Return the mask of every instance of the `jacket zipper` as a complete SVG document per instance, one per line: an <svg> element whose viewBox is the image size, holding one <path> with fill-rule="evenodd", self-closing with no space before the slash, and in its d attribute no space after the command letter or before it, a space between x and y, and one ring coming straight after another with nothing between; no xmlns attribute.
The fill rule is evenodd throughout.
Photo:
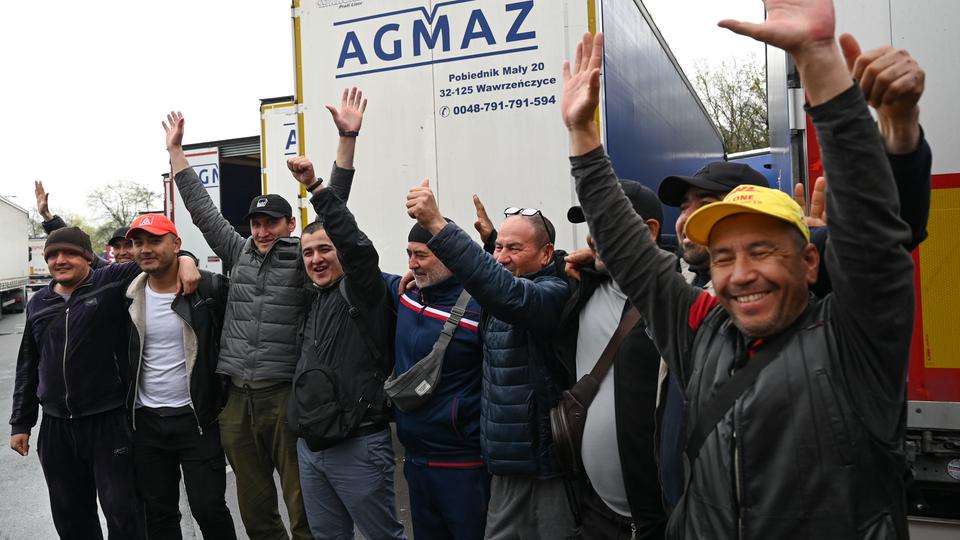
<svg viewBox="0 0 960 540"><path fill-rule="evenodd" d="M195 406L194 407L192 392L190 386L190 381L192 374L188 372L188 382L187 387L188 394L191 398L191 406L190 406L196 422L199 434L202 438L203 434L203 430ZM184 319L180 317L186 327L196 336L196 333L192 326ZM198 341L197 353L199 356L199 343ZM194 364L194 369L196 366L196 358ZM184 346L184 350L186 353L186 349Z"/></svg>
<svg viewBox="0 0 960 540"><path fill-rule="evenodd" d="M66 362L69 339L69 313L70 309L68 306L65 311L65 317L64 328L65 332L64 341L63 359L62 363L64 386L65 395L64 398L64 403L68 413L68 418L72 418L72 412L69 406L69 390L67 380Z"/></svg>
<svg viewBox="0 0 960 540"><path fill-rule="evenodd" d="M741 477L740 460L739 447L737 439L737 432L735 427L734 427L732 438L734 447L734 460L735 482L735 490L737 506L737 520L738 538L743 538L743 521L741 499ZM735 426L735 411L734 412L734 425Z"/></svg>
<svg viewBox="0 0 960 540"><path fill-rule="evenodd" d="M135 383L133 391L133 401L131 404L132 408L131 419L132 426L134 431L136 430L136 402L138 398L142 366L142 361L144 345L143 335L141 335L139 340L139 351ZM134 327L139 335L140 329L135 325Z"/></svg>

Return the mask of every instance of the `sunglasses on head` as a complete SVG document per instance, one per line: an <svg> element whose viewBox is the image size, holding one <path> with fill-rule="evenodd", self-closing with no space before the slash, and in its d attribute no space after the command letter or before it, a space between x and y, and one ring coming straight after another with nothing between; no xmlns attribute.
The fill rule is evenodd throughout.
<svg viewBox="0 0 960 540"><path fill-rule="evenodd" d="M542 222L550 243L552 243L554 239L550 238L551 234L551 227L539 209L533 208L507 207L504 211L504 216L506 217L518 215L528 217L539 216Z"/></svg>

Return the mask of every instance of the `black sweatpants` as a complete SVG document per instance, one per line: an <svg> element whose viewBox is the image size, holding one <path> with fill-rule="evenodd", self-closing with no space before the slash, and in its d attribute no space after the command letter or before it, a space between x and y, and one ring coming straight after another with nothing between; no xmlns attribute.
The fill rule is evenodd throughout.
<svg viewBox="0 0 960 540"><path fill-rule="evenodd" d="M111 411L73 419L63 419L44 414L41 422L37 450L48 488L54 525L61 539L97 540L103 538L97 511L97 498L107 520L109 540L143 539L144 535L142 514L134 483L134 469L131 437L123 407Z"/></svg>
<svg viewBox="0 0 960 540"><path fill-rule="evenodd" d="M219 426L215 423L204 428L201 435L192 409L183 414L171 416L146 408L138 408L136 412L134 442L137 485L145 504L148 534L151 540L181 539L179 504L179 485L181 467L190 509L206 540L236 540L234 525L225 501L226 478L224 453L220 441Z"/></svg>

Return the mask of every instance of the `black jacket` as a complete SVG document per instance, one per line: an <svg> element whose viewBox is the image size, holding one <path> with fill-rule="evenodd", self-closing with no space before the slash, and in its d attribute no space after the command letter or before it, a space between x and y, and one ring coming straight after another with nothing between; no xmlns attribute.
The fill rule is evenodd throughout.
<svg viewBox="0 0 960 540"><path fill-rule="evenodd" d="M710 434L690 468L686 492L670 518L668 538L855 538L870 539L907 538L903 480L906 464L900 448L905 426L905 386L913 317L913 264L907 249L912 233L898 214L896 187L878 135L859 87L851 83L850 89L810 111L822 144L825 163L831 182L831 197L827 199L831 248L826 253L835 291L823 300L813 299L798 324L784 331L785 346ZM704 315L717 302L711 295L687 284L675 271L675 259L655 248L648 231L620 190L609 162L600 149L572 159L579 198L601 255L614 278L645 317L656 346L686 389L688 430L695 426L709 398L748 356L749 345L720 307Z"/></svg>
<svg viewBox="0 0 960 540"><path fill-rule="evenodd" d="M621 458L622 474L632 518L637 530L637 538L646 539L663 538L666 518L662 503L655 456L655 427L654 414L656 407L660 361L660 355L647 334L645 324L641 319L625 338L613 362L614 396L618 448ZM557 356L570 376L570 385L576 381L576 353L580 313L599 286L609 280L611 276L583 268L580 281L571 281L572 294L562 312L560 324L554 340Z"/></svg>
<svg viewBox="0 0 960 540"><path fill-rule="evenodd" d="M38 404L42 404L44 413L61 419L87 416L123 406L125 389L124 348L125 333L117 330L125 327L124 292L128 284L140 271L135 262L111 265L91 271L86 280L75 289L68 301L54 291L55 281L37 292L28 303L26 321L18 357L11 418L12 434L29 433L38 418Z"/></svg>
<svg viewBox="0 0 960 540"><path fill-rule="evenodd" d="M385 425L390 417L382 384L393 368L392 348L396 319L379 266L379 256L371 241L359 230L354 217L334 190L321 189L311 199L318 216L337 252L344 274L342 278L322 288L309 285L317 290L303 326L301 348L288 409L288 425L315 450L332 446L355 431L357 427ZM322 423L330 423L329 427L315 427ZM344 288L350 300L343 296ZM337 422L329 422L331 415Z"/></svg>
<svg viewBox="0 0 960 540"><path fill-rule="evenodd" d="M229 281L222 276L201 270L201 281L196 292L190 295L177 295L171 304L171 308L185 324L184 340L191 401L200 431L215 422L225 400L225 378L216 372ZM143 299L146 274L142 274L128 286L126 295L129 314L128 323L128 365L126 402L132 427L136 430L136 401L141 371L143 346L140 328L145 324Z"/></svg>

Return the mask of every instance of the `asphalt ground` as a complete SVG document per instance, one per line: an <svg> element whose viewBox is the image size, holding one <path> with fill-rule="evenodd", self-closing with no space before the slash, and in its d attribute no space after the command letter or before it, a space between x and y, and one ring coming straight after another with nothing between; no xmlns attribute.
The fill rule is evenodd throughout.
<svg viewBox="0 0 960 540"><path fill-rule="evenodd" d="M0 452L0 540L54 540L58 537L53 525L43 474L35 451L37 427L30 441L31 449L26 458L9 449L8 439L4 438ZM0 417L6 422L10 417L16 362L25 318L23 314L9 314L0 317ZM402 473L402 448L394 437L396 453L395 485L397 501L398 516L405 526L409 538L413 538L406 485ZM228 466L226 497L239 539L248 538L243 529L237 504L235 477ZM190 513L181 482L181 524L184 540L203 538ZM278 496L278 504L284 521L288 524L285 506ZM101 514L101 524L106 538L105 523ZM358 532L357 537L364 538Z"/></svg>

